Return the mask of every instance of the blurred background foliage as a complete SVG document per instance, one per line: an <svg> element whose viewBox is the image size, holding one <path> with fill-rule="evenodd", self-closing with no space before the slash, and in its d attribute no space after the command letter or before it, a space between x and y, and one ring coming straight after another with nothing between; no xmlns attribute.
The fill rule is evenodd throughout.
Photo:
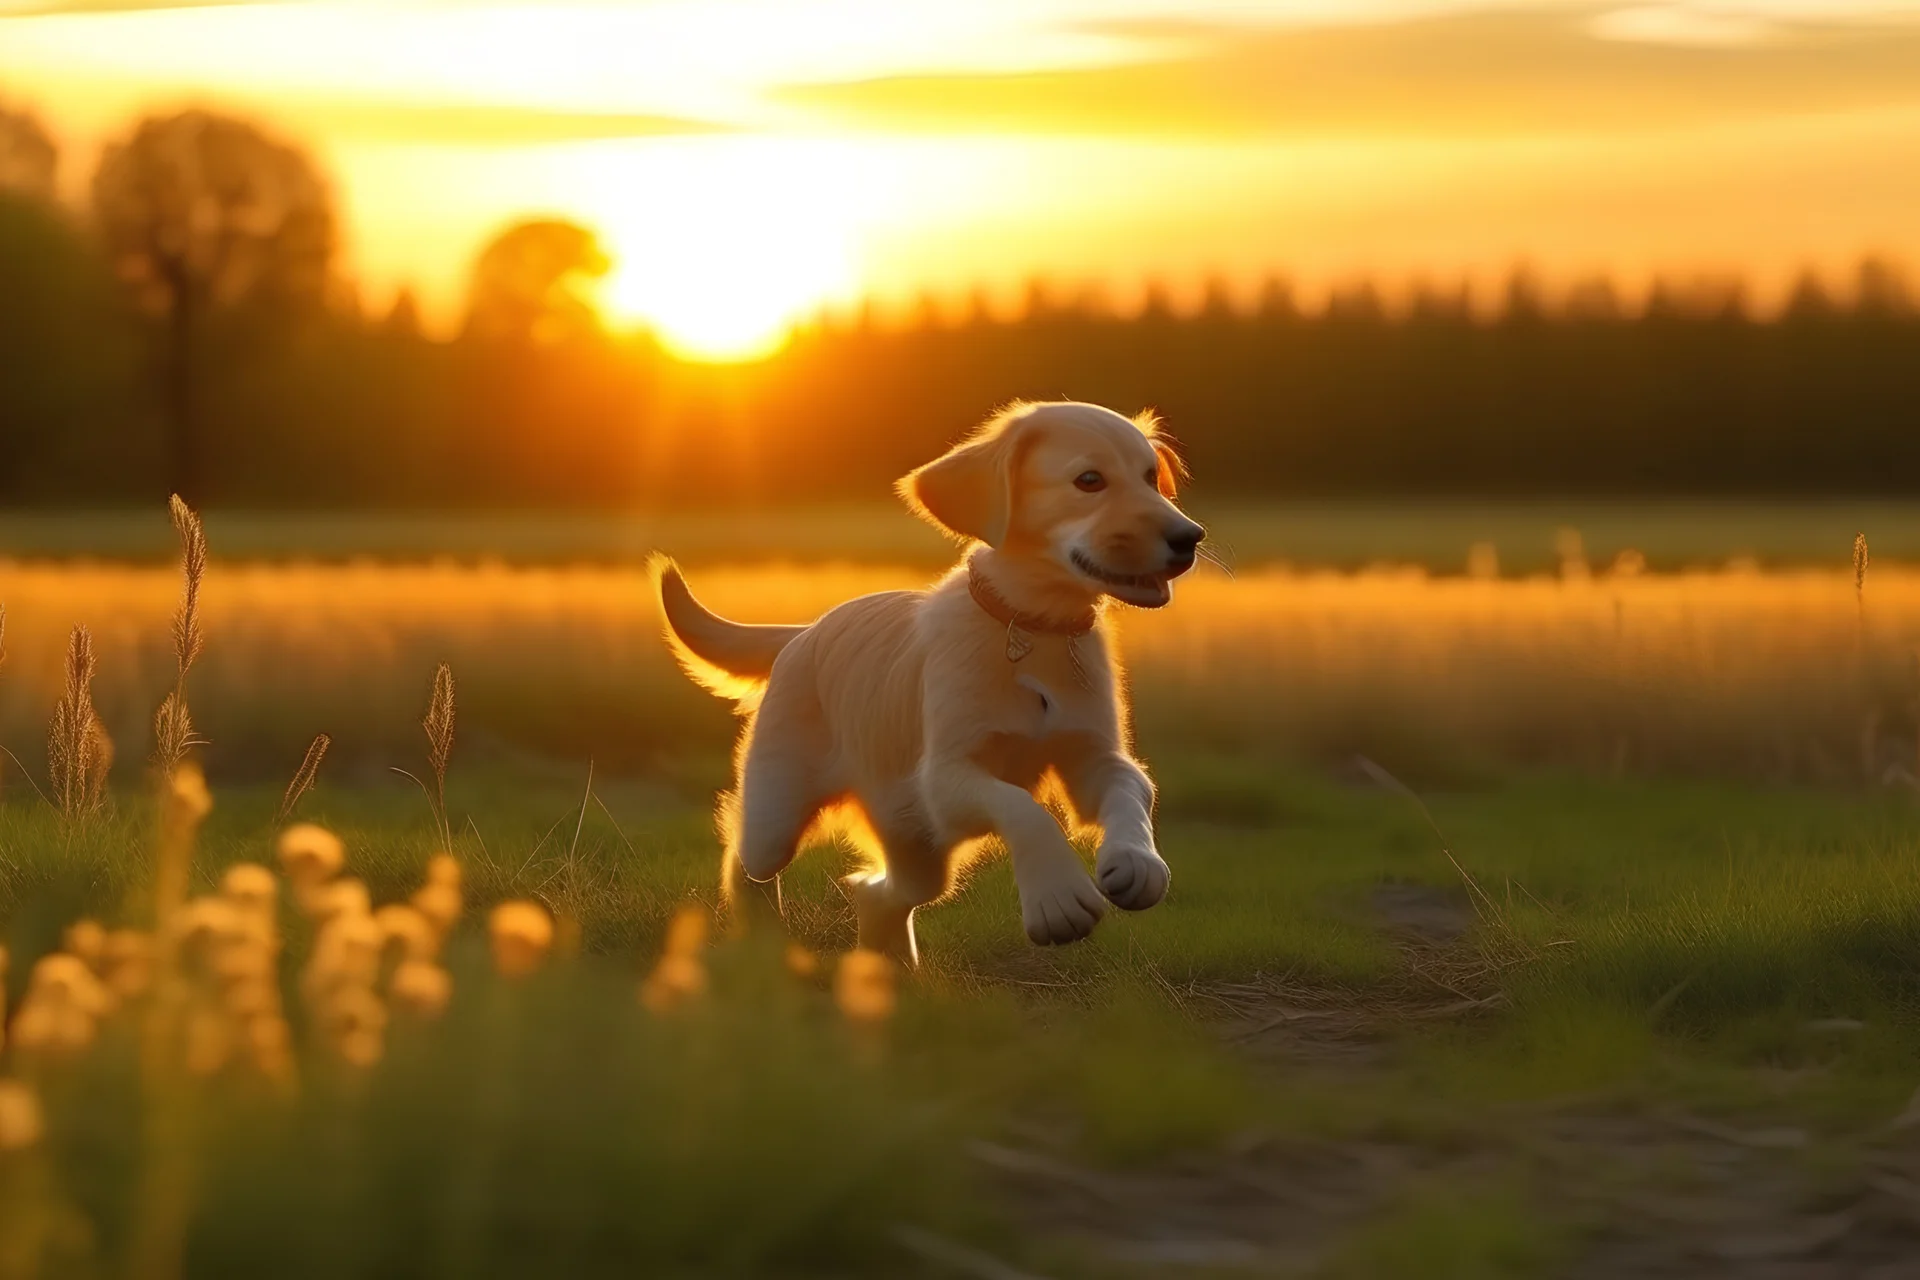
<svg viewBox="0 0 1920 1280"><path fill-rule="evenodd" d="M1910 495L1920 474L1920 309L1896 265L1867 259L1845 283L1806 276L1783 308L1758 309L1736 279L1666 280L1636 299L1603 278L1551 285L1519 267L1497 300L1433 286L1392 294L1362 279L1309 308L1278 278L1249 303L1215 287L1198 309L1176 310L1157 293L1134 315L1035 282L1017 314L927 304L911 317L823 316L768 359L729 365L683 361L645 332L614 333L597 318L593 289L609 258L590 229L547 218L505 227L474 263L464 319L449 336L425 332L411 294L370 314L339 266L333 192L302 152L243 121L196 110L142 120L102 154L85 210L54 201L55 145L30 113L0 112L0 502L46 506L151 504L173 489L220 507L526 507L701 506L872 497L1006 399L1071 397L1160 410L1187 444L1210 493L1228 496Z"/></svg>

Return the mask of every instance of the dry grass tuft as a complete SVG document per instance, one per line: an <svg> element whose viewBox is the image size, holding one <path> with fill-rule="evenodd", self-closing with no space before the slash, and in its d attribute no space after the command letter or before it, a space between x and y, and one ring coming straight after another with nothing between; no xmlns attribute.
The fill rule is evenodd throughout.
<svg viewBox="0 0 1920 1280"><path fill-rule="evenodd" d="M113 757L113 745L93 705L92 684L97 668L90 631L81 625L71 631L65 667L65 684L49 729L49 771L53 802L65 819L73 823L95 814L104 806L107 776Z"/></svg>

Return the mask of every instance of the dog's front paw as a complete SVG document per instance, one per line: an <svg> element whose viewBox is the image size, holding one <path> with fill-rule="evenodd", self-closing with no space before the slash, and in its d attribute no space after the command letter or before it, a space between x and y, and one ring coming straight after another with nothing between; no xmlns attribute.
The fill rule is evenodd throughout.
<svg viewBox="0 0 1920 1280"><path fill-rule="evenodd" d="M1055 882L1030 888L1021 886L1022 922L1028 937L1035 945L1056 945L1074 942L1087 936L1104 915L1107 906L1093 883L1083 872L1062 875Z"/></svg>
<svg viewBox="0 0 1920 1280"><path fill-rule="evenodd" d="M1101 893L1116 906L1129 911L1144 910L1160 903L1170 886L1170 867L1151 847L1135 845L1111 845L1102 847L1096 856L1095 875Z"/></svg>

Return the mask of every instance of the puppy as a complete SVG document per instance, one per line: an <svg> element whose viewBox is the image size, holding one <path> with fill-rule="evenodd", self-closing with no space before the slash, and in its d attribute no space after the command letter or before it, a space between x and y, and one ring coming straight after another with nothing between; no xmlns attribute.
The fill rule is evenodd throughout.
<svg viewBox="0 0 1920 1280"><path fill-rule="evenodd" d="M676 566L657 558L654 573L669 642L692 679L738 702L749 717L736 754L736 788L720 801L725 887L737 909L747 883L773 883L811 831L837 817L874 858L874 868L844 880L856 910L860 946L916 963L913 912L947 893L966 854L995 835L1011 855L1026 935L1036 944L1068 943L1088 935L1110 903L1130 911L1150 908L1166 894L1171 873L1154 845L1152 783L1129 751L1127 717L1104 612L1108 599L1150 609L1169 603L1172 580L1192 567L1204 530L1173 505L1180 463L1150 415L1132 420L1097 405L1068 403L1015 404L896 486L912 510L972 546L960 564L929 590L884 592L851 600L805 626L745 626L716 616L696 602ZM1097 827L1102 835L1091 878L1042 796L1063 801L1073 824Z"/></svg>

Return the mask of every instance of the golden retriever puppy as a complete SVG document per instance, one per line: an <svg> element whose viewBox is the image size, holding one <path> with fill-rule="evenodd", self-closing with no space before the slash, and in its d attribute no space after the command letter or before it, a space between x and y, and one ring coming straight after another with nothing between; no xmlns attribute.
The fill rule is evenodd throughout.
<svg viewBox="0 0 1920 1280"><path fill-rule="evenodd" d="M737 748L737 788L720 802L727 891L738 909L746 881L769 883L787 866L810 831L837 817L874 858L872 870L846 878L862 946L914 963L913 910L948 893L961 858L986 837L998 837L1011 856L1026 934L1036 944L1068 943L1088 935L1110 902L1129 911L1152 907L1167 893L1170 872L1154 845L1152 784L1129 750L1123 696L1103 614L1109 598L1152 609L1169 603L1172 580L1191 568L1204 530L1173 505L1178 462L1150 417L1133 420L1089 403L1016 404L897 485L916 513L973 545L960 564L930 590L879 593L846 602L806 626L746 626L702 608L671 561L657 559L655 577L669 642L694 680L738 701L750 718ZM1098 827L1101 838L1091 878L1042 795L1062 799L1074 824Z"/></svg>

